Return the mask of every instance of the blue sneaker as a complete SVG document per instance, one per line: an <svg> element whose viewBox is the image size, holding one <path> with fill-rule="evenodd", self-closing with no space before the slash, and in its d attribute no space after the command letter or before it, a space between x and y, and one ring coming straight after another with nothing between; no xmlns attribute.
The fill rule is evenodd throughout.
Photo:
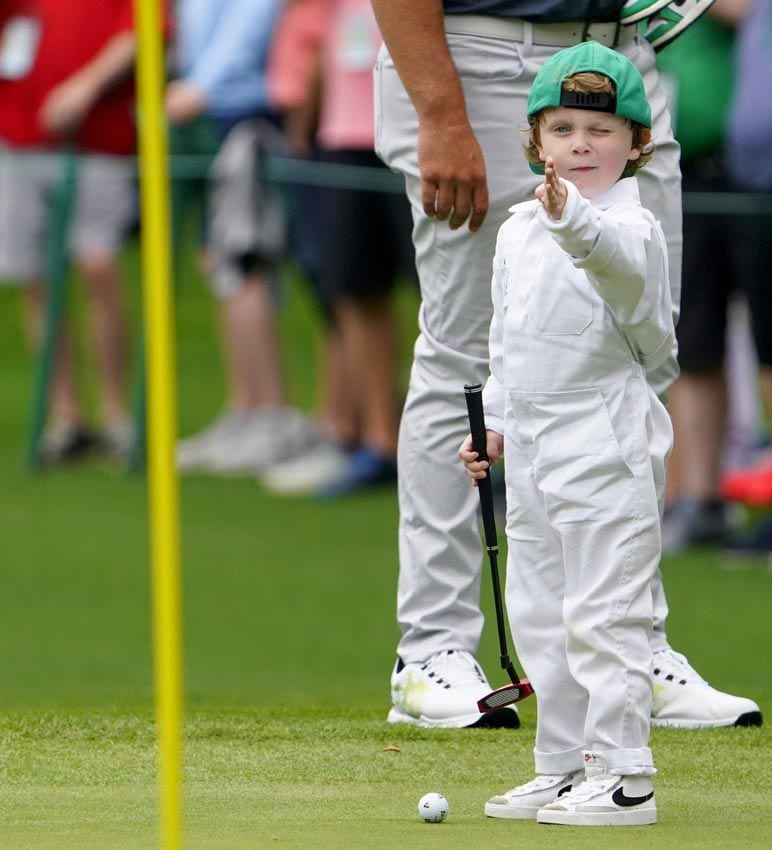
<svg viewBox="0 0 772 850"><path fill-rule="evenodd" d="M725 550L727 554L754 556L772 556L772 516L766 516L745 533L732 536L726 543Z"/></svg>
<svg viewBox="0 0 772 850"><path fill-rule="evenodd" d="M360 448L350 456L348 467L338 480L319 490L318 495L323 501L350 494L355 492L395 483L397 479L397 468L395 460L383 456L367 448Z"/></svg>
<svg viewBox="0 0 772 850"><path fill-rule="evenodd" d="M720 546L725 544L729 535L730 525L725 506L720 500L702 501L683 499L673 504L665 513L662 524L662 550L664 555L674 555L694 546Z"/></svg>

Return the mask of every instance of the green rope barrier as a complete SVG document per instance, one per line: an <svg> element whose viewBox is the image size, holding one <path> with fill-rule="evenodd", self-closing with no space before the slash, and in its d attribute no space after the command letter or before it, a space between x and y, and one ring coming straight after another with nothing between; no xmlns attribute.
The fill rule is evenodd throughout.
<svg viewBox="0 0 772 850"><path fill-rule="evenodd" d="M60 156L60 177L52 199L50 221L45 254L45 308L43 337L37 355L28 433L28 464L32 470L41 470L43 463L41 442L48 414L48 399L54 360L59 339L62 319L66 304L69 272L68 249L67 242L75 195L75 189L79 167L79 159L72 151L66 150Z"/></svg>
<svg viewBox="0 0 772 850"><path fill-rule="evenodd" d="M52 367L62 315L65 307L68 274L67 235L71 216L80 157L70 150L58 155L44 154L14 155L21 166L36 169L56 158L62 173L52 203L51 225L46 246L46 273L47 283L44 340L37 355L36 375L31 408L28 444L28 461L31 468L38 469L42 466L41 440L46 421ZM342 189L361 190L403 194L405 189L403 177L386 169L272 156L263 158L258 165L258 179L279 184L301 184ZM733 193L687 192L682 195L684 213L710 215L772 215L772 193ZM174 182L173 213L174 248L179 248L179 221L188 192L180 184L189 181L201 181L209 177L214 157L210 139L202 135L196 146L200 153L174 154L169 158L170 174ZM144 462L144 438L145 396L143 358L140 344L137 358L133 396L133 414L137 435L128 459L127 469L136 471ZM136 173L137 157L125 157L126 168Z"/></svg>
<svg viewBox="0 0 772 850"><path fill-rule="evenodd" d="M284 157L271 156L263 159L259 164L258 175L260 179L277 183L292 183L336 188L397 193L405 193L404 180L402 176L383 168L330 163ZM692 214L759 215L772 215L772 193L754 192L684 192L683 197L684 211ZM213 154L173 154L169 161L170 176L176 181L207 179L214 159ZM50 160L51 154L31 154L24 157L29 168L38 168L41 161ZM125 157L126 167L136 174L136 157Z"/></svg>

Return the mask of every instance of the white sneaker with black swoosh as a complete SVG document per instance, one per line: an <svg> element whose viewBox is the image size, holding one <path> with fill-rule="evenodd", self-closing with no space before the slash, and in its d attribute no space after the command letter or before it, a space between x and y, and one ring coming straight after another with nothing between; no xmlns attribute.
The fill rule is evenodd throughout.
<svg viewBox="0 0 772 850"><path fill-rule="evenodd" d="M656 824L657 812L652 781L649 776L621 776L609 774L603 759L595 757L594 762L601 763L600 767L588 765L586 769L587 777L585 781L540 809L537 814L537 823L581 826L629 826Z"/></svg>
<svg viewBox="0 0 772 850"><path fill-rule="evenodd" d="M538 811L544 806L570 791L574 787L582 783L585 777L585 772L583 768L577 771L561 774L541 774L525 784L516 787L502 795L492 797L485 805L485 814L489 817L509 819L536 819Z"/></svg>

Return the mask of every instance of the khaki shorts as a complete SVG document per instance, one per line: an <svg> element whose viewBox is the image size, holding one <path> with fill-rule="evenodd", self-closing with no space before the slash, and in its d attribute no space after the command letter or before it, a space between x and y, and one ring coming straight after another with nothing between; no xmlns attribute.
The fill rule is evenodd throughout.
<svg viewBox="0 0 772 850"><path fill-rule="evenodd" d="M23 282L41 278L45 271L47 240L56 190L64 173L64 159L36 148L23 154L0 147L0 282ZM70 256L77 261L96 253L116 254L136 217L136 199L133 161L126 158L97 154L81 156L76 178L76 189L68 242Z"/></svg>

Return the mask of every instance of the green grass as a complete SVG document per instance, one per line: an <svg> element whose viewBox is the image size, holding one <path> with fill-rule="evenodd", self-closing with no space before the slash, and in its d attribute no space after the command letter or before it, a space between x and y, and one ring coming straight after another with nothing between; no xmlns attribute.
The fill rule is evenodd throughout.
<svg viewBox="0 0 772 850"><path fill-rule="evenodd" d="M186 727L185 811L188 846L198 848L328 847L467 848L502 842L526 842L543 848L620 846L618 830L553 829L533 824L492 820L480 816L485 798L529 773L534 713L527 709L525 728L518 732L394 729L383 722L382 711L352 707L285 711L215 708L190 711ZM144 848L153 846L155 835L154 745L152 721L148 712L60 712L11 714L0 723L3 846L18 848ZM653 740L660 768L657 791L661 819L656 827L625 829L622 847L759 848L768 846L769 799L762 766L768 739L758 730L723 730L689 733L657 729ZM451 814L441 826L419 822L415 809L418 798L429 789L441 790L451 801Z"/></svg>
<svg viewBox="0 0 772 850"><path fill-rule="evenodd" d="M544 847L619 847L619 831L558 829L486 819L480 814L485 798L531 776L534 702L522 703L522 731L424 731L391 727L384 722L395 642L396 500L392 490L332 504L272 499L252 480L191 478L181 482L186 660L185 795L186 848L464 848L515 842ZM0 848L150 848L158 846L150 632L146 490L143 480L97 462L35 476L24 470L23 455L31 368L19 333L17 293L0 290L0 519L3 570L0 591ZM655 827L624 830L623 847L767 847L770 828L770 732L762 730L654 731L652 743L660 773L656 783L661 822ZM764 561L729 561L707 550L665 563L672 640L715 685L753 697L770 712L770 569ZM183 433L207 423L223 401L210 300L189 266L179 294L180 424ZM282 310L287 367L293 398L308 410L312 405L317 329L307 297L294 285ZM440 790L451 800L451 814L442 825L425 825L416 818L416 801L428 790ZM503 684L490 624L480 654L495 684ZM405 363L414 326L412 298L403 298Z"/></svg>

